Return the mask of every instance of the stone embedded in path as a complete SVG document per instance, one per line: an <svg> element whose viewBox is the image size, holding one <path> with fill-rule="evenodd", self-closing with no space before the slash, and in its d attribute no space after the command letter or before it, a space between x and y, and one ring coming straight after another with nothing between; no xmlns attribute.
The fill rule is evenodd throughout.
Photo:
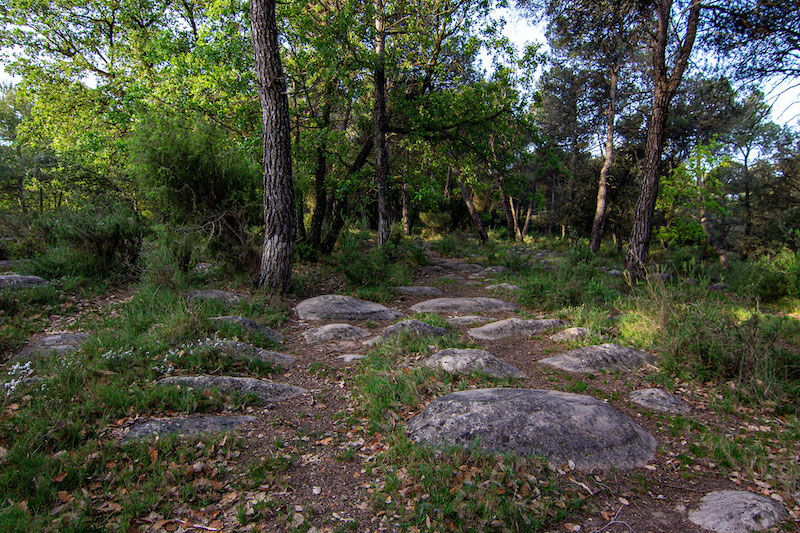
<svg viewBox="0 0 800 533"><path fill-rule="evenodd" d="M443 294L443 292L440 288L425 286L399 286L392 289L399 294L411 296L439 296Z"/></svg>
<svg viewBox="0 0 800 533"><path fill-rule="evenodd" d="M577 341L587 337L592 333L588 328L580 327L572 327L561 331L551 336L550 335L550 340L556 342Z"/></svg>
<svg viewBox="0 0 800 533"><path fill-rule="evenodd" d="M678 414L688 414L691 410L690 406L673 394L663 390L654 388L632 391L629 395L629 400L633 403L652 410Z"/></svg>
<svg viewBox="0 0 800 533"><path fill-rule="evenodd" d="M764 531L778 524L787 514L784 506L770 498L745 491L724 490L710 493L701 499L697 508L689 511L688 517L691 522L703 528L719 533L748 533L754 531Z"/></svg>
<svg viewBox="0 0 800 533"><path fill-rule="evenodd" d="M538 334L549 329L556 328L564 325L563 321L556 319L532 320L527 320L516 318L511 318L494 322L475 328L468 330L469 337L476 340L498 340L515 336L530 336Z"/></svg>
<svg viewBox="0 0 800 533"><path fill-rule="evenodd" d="M332 341L352 341L370 336L370 332L365 329L347 324L328 324L323 326L318 327L307 330L302 335L306 342L313 343L320 343Z"/></svg>
<svg viewBox="0 0 800 533"><path fill-rule="evenodd" d="M282 343L283 339L282 335L276 331L255 321L245 317L229 315L210 318L208 319L212 326L216 326L219 324L229 324L238 326L248 332L267 339L276 343Z"/></svg>
<svg viewBox="0 0 800 533"><path fill-rule="evenodd" d="M540 360L541 364L572 372L589 373L600 371L627 370L635 370L653 361L655 356L646 352L624 347L611 343L607 343L602 345L590 346L569 351L555 356Z"/></svg>
<svg viewBox="0 0 800 533"><path fill-rule="evenodd" d="M206 289L202 290L193 290L186 292L185 296L188 300L201 302L210 301L217 301L228 304L236 304L241 300L240 296L230 291L211 289Z"/></svg>
<svg viewBox="0 0 800 533"><path fill-rule="evenodd" d="M177 435L185 437L208 433L214 433L231 431L241 425L256 421L257 417L241 415L237 416L193 416L135 422L130 428L127 434L123 439L123 443L140 439L144 439L154 436Z"/></svg>
<svg viewBox="0 0 800 533"><path fill-rule="evenodd" d="M488 351L477 349L461 349L453 348L436 352L424 360L424 364L431 368L441 368L446 372L453 375L479 372L500 378L506 378L510 377L521 378L525 377L524 373L518 369L498 359Z"/></svg>
<svg viewBox="0 0 800 533"><path fill-rule="evenodd" d="M365 358L364 354L344 354L336 357L341 360L345 363L349 364L354 362Z"/></svg>
<svg viewBox="0 0 800 533"><path fill-rule="evenodd" d="M653 457L656 447L655 439L635 423L605 403L592 397L556 391L496 388L456 392L435 400L409 422L408 429L412 440L440 447L477 445L480 449L492 453L510 452L525 456L543 456L553 467L574 462L575 468L582 471L637 468L645 465Z"/></svg>
<svg viewBox="0 0 800 533"><path fill-rule="evenodd" d="M288 355L272 351L242 342L228 339L208 339L197 343L201 346L218 349L222 355L225 355L231 358L249 361L259 361L279 367L286 367L295 364L295 359Z"/></svg>
<svg viewBox="0 0 800 533"><path fill-rule="evenodd" d="M447 319L448 324L456 326L469 326L477 324L480 324L497 321L495 318L484 317L475 315L469 315L467 316L455 317Z"/></svg>
<svg viewBox="0 0 800 533"><path fill-rule="evenodd" d="M623 274L624 273L619 270L615 269L607 271L607 274L613 276L622 276Z"/></svg>
<svg viewBox="0 0 800 533"><path fill-rule="evenodd" d="M177 376L163 378L156 383L160 386L178 386L203 390L217 389L224 394L238 393L243 394L253 394L264 404L288 399L309 392L304 389L286 384L252 378L200 375L202 376Z"/></svg>
<svg viewBox="0 0 800 533"><path fill-rule="evenodd" d="M77 351L85 342L90 335L83 333L69 332L50 335L44 337L40 339L34 344L25 348L10 359L13 361L26 361L38 356L46 355L50 354L60 356L68 354Z"/></svg>
<svg viewBox="0 0 800 533"><path fill-rule="evenodd" d="M20 289L29 288L46 284L47 281L37 276L31 276L12 274L5 275L0 275L0 288Z"/></svg>
<svg viewBox="0 0 800 533"><path fill-rule="evenodd" d="M407 319L392 325L384 329L378 336L363 343L363 344L370 345L385 341L393 337L404 335L416 337L440 337L448 335L450 332L444 328L433 326L419 320L413 319Z"/></svg>
<svg viewBox="0 0 800 533"><path fill-rule="evenodd" d="M520 291L521 289L519 286L507 283L502 283L498 284L494 284L486 286L486 290L497 290L516 291Z"/></svg>
<svg viewBox="0 0 800 533"><path fill-rule="evenodd" d="M304 300L297 304L295 310L301 320L385 320L395 320L403 315L399 312L376 303L341 295L323 295Z"/></svg>
<svg viewBox="0 0 800 533"><path fill-rule="evenodd" d="M493 298L475 297L464 297L460 298L438 298L424 301L410 307L411 311L422 313L428 312L437 313L465 313L488 312L486 313L516 311L518 307L516 305Z"/></svg>

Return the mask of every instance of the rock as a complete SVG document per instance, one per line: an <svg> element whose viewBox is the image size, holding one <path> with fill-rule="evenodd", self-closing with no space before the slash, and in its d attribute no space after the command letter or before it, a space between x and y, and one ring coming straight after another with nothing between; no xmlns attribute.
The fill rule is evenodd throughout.
<svg viewBox="0 0 800 533"><path fill-rule="evenodd" d="M203 262L199 262L191 269L195 272L199 273L208 272L211 268L215 267L213 263Z"/></svg>
<svg viewBox="0 0 800 533"><path fill-rule="evenodd" d="M23 260L0 260L0 272L9 272L13 273L16 270L22 267L27 262Z"/></svg>
<svg viewBox="0 0 800 533"><path fill-rule="evenodd" d="M288 399L306 393L305 389L286 384L252 378L200 375L202 376L178 376L163 378L156 383L160 386L178 386L203 390L217 389L224 394L238 393L243 394L253 394L264 404Z"/></svg>
<svg viewBox="0 0 800 533"><path fill-rule="evenodd" d="M11 289L22 289L29 288L46 284L47 281L37 276L31 276L12 274L8 274L4 275L0 275L0 289L6 288Z"/></svg>
<svg viewBox="0 0 800 533"><path fill-rule="evenodd" d="M208 319L212 326L216 326L219 324L229 324L238 326L248 332L264 338L279 344L283 342L283 336L278 332L251 319L240 316L229 315L210 318Z"/></svg>
<svg viewBox="0 0 800 533"><path fill-rule="evenodd" d="M727 289L728 288L728 284L721 282L720 283L716 283L712 284L709 288L710 291L715 291L713 292L719 291L723 291Z"/></svg>
<svg viewBox="0 0 800 533"><path fill-rule="evenodd" d="M439 313L451 313L502 312L515 311L518 307L514 304L491 298L474 297L472 298L437 298L421 302L411 307L411 311L422 313L428 312Z"/></svg>
<svg viewBox="0 0 800 533"><path fill-rule="evenodd" d="M480 340L498 340L514 336L530 336L538 334L548 329L559 327L564 325L563 321L556 319L534 320L527 320L516 318L510 318L508 319L494 322L475 328L468 330L468 336L473 339Z"/></svg>
<svg viewBox="0 0 800 533"><path fill-rule="evenodd" d="M304 300L297 305L295 309L300 320L334 320L338 319L349 320L395 320L403 315L399 312L376 303L365 301L342 295L323 295Z"/></svg>
<svg viewBox="0 0 800 533"><path fill-rule="evenodd" d="M210 339L198 342L198 346L218 349L221 354L231 358L251 361L255 360L271 364L278 367L285 367L293 365L296 362L294 358L288 355L272 351L242 342L228 339Z"/></svg>
<svg viewBox="0 0 800 533"><path fill-rule="evenodd" d="M217 301L228 304L236 304L240 301L240 297L236 294L230 291L211 289L206 290L192 290L185 293L185 298L191 301L205 302L210 300Z"/></svg>
<svg viewBox="0 0 800 533"><path fill-rule="evenodd" d="M514 377L519 378L525 377L524 373L518 369L498 359L488 351L477 349L458 349L454 348L440 351L433 354L424 360L424 364L431 368L440 368L450 374L462 374L479 372L500 378Z"/></svg>
<svg viewBox="0 0 800 533"><path fill-rule="evenodd" d="M434 287L422 286L399 286L392 289L399 294L411 296L439 296L443 294L442 290Z"/></svg>
<svg viewBox="0 0 800 533"><path fill-rule="evenodd" d="M361 354L342 354L344 355L337 356L337 358L348 364L365 358L365 356Z"/></svg>
<svg viewBox="0 0 800 533"><path fill-rule="evenodd" d="M448 324L456 326L468 326L472 325L477 324L496 321L496 319L492 318L485 317L473 315L468 315L470 316L455 317L447 319Z"/></svg>
<svg viewBox="0 0 800 533"><path fill-rule="evenodd" d="M613 276L620 276L624 274L619 270L614 269L608 271L607 274Z"/></svg>
<svg viewBox="0 0 800 533"><path fill-rule="evenodd" d="M364 342L365 345L372 345L400 335L404 335L416 337L440 337L448 335L449 331L443 328L430 325L419 320L413 319L407 319L386 328L376 337Z"/></svg>
<svg viewBox="0 0 800 533"><path fill-rule="evenodd" d="M555 342L576 341L587 337L592 333L588 328L580 327L573 327L561 331L551 336L550 335L550 340Z"/></svg>
<svg viewBox="0 0 800 533"><path fill-rule="evenodd" d="M418 269L418 274L422 276L428 276L440 273L444 270L442 266L438 265L427 265L429 266L422 267Z"/></svg>
<svg viewBox="0 0 800 533"><path fill-rule="evenodd" d="M752 531L764 531L778 524L787 514L783 505L767 497L744 491L725 490L710 493L701 499L697 508L689 511L688 517L691 522L703 528L719 533L748 533Z"/></svg>
<svg viewBox="0 0 800 533"><path fill-rule="evenodd" d="M480 271L484 268L481 265L469 263L459 262L450 262L448 265L450 269L460 272L471 272Z"/></svg>
<svg viewBox="0 0 800 533"><path fill-rule="evenodd" d="M241 425L256 421L257 417L251 416L191 416L156 420L141 421L133 424L124 438L123 442L147 438L157 435L162 436L175 434L186 437L200 434L230 431Z"/></svg>
<svg viewBox="0 0 800 533"><path fill-rule="evenodd" d="M519 286L507 283L502 283L498 284L494 284L486 286L486 290L499 290L516 291L520 291L521 289Z"/></svg>
<svg viewBox="0 0 800 533"><path fill-rule="evenodd" d="M591 346L570 351L538 361L542 364L572 372L589 373L601 371L626 370L634 370L654 360L654 356L646 352L624 347L611 343Z"/></svg>
<svg viewBox="0 0 800 533"><path fill-rule="evenodd" d="M489 266L482 270L481 274L485 276L489 276L501 274L515 274L512 270L504 266Z"/></svg>
<svg viewBox="0 0 800 533"><path fill-rule="evenodd" d="M630 401L636 404L649 409L665 412L679 414L688 414L691 410L689 406L675 395L660 389L652 388L633 391L629 394Z"/></svg>
<svg viewBox="0 0 800 533"><path fill-rule="evenodd" d="M85 333L78 333L71 332L49 335L40 339L34 344L25 348L11 358L11 361L25 361L30 360L36 357L47 355L62 356L77 351L90 336Z"/></svg>
<svg viewBox="0 0 800 533"><path fill-rule="evenodd" d="M307 330L302 335L306 342L313 343L320 343L332 341L347 341L360 339L371 335L368 330L347 324L328 324L323 326Z"/></svg>
<svg viewBox="0 0 800 533"><path fill-rule="evenodd" d="M440 447L477 445L480 449L492 453L510 452L525 456L533 455L544 456L552 466L574 463L575 468L582 471L637 468L643 466L653 457L656 447L655 439L635 423L605 403L591 397L556 391L516 389L481 389L453 393L433 401L423 411L409 422L408 429L412 440Z"/></svg>

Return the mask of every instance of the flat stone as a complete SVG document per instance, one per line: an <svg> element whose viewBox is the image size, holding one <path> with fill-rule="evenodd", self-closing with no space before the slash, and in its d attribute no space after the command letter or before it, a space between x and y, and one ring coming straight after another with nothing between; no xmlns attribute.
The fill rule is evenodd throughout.
<svg viewBox="0 0 800 533"><path fill-rule="evenodd" d="M646 352L624 347L611 343L607 343L602 345L590 346L569 351L538 361L542 364L571 372L588 373L602 371L625 370L635 370L654 360L654 356Z"/></svg>
<svg viewBox="0 0 800 533"><path fill-rule="evenodd" d="M482 266L477 264L460 262L450 262L448 266L452 269L461 272L473 272L483 270Z"/></svg>
<svg viewBox="0 0 800 533"><path fill-rule="evenodd" d="M469 315L467 316L455 317L447 319L447 321L450 325L459 326L468 326L476 324L480 324L497 321L495 318L484 317L475 315Z"/></svg>
<svg viewBox="0 0 800 533"><path fill-rule="evenodd" d="M478 372L501 378L513 377L522 379L526 375L518 369L498 359L490 352L478 349L459 349L453 348L436 352L424 360L424 364L431 368L441 368L446 372L454 375Z"/></svg>
<svg viewBox="0 0 800 533"><path fill-rule="evenodd" d="M515 274L512 270L504 266L489 266L482 270L480 274L487 276L502 274Z"/></svg>
<svg viewBox="0 0 800 533"><path fill-rule="evenodd" d="M450 332L443 328L430 325L422 321L414 319L407 319L392 325L384 329L378 336L362 343L366 345L372 345L400 335L404 335L416 337L440 337L448 335Z"/></svg>
<svg viewBox="0 0 800 533"><path fill-rule="evenodd" d="M633 403L652 410L678 414L688 414L691 410L690 406L673 394L663 390L654 388L632 391L629 395L629 400Z"/></svg>
<svg viewBox="0 0 800 533"><path fill-rule="evenodd" d="M210 318L208 319L212 326L216 326L219 324L228 324L238 326L248 332L264 338L276 343L283 343L283 336L278 332L251 319L240 316L229 315Z"/></svg>
<svg viewBox="0 0 800 533"><path fill-rule="evenodd" d="M211 300L229 304L236 304L241 300L240 296L230 291L211 289L205 289L203 290L192 290L185 293L185 298L191 301L205 302Z"/></svg>
<svg viewBox="0 0 800 533"><path fill-rule="evenodd" d="M323 295L304 300L296 305L295 309L300 320L334 320L338 319L349 320L395 320L403 315L399 312L376 303L341 295Z"/></svg>
<svg viewBox="0 0 800 533"><path fill-rule="evenodd" d="M135 422L129 429L127 435L123 438L123 442L127 442L140 439L144 439L155 436L177 435L187 437L209 433L214 433L231 431L237 427L258 420L253 416L191 416Z"/></svg>
<svg viewBox="0 0 800 533"><path fill-rule="evenodd" d="M456 446L468 447L475 445L490 453L513 453L525 456L542 456L553 466L569 464L582 471L637 468L645 465L654 456L657 441L642 428L607 404L592 397L557 391L495 388L456 392L435 400L408 423L408 430L413 440L439 447Z"/></svg>
<svg viewBox="0 0 800 533"><path fill-rule="evenodd" d="M25 348L11 358L11 361L26 361L38 357L47 355L58 356L62 356L77 351L85 342L88 339L89 335L85 333L67 332L45 336L32 345Z"/></svg>
<svg viewBox="0 0 800 533"><path fill-rule="evenodd" d="M623 272L619 270L615 269L612 269L607 272L608 275L615 276L622 276L623 274Z"/></svg>
<svg viewBox="0 0 800 533"><path fill-rule="evenodd" d="M32 276L12 274L8 274L4 275L0 275L0 289L4 288L15 289L22 289L29 288L46 284L47 281L37 276Z"/></svg>
<svg viewBox="0 0 800 533"><path fill-rule="evenodd" d="M258 347L253 345L238 341L227 339L210 339L198 342L198 345L218 349L221 354L231 358L249 361L259 361L271 364L278 367L287 367L295 364L295 359L288 355Z"/></svg>
<svg viewBox="0 0 800 533"><path fill-rule="evenodd" d="M709 286L709 290L714 292L727 290L726 289L728 288L728 284L720 282L721 283L715 283Z"/></svg>
<svg viewBox="0 0 800 533"><path fill-rule="evenodd" d="M418 303L410 308L412 311L422 313L428 312L439 313L451 313L502 312L515 311L519 308L516 305L493 298L473 297L463 297L461 298L437 298Z"/></svg>
<svg viewBox="0 0 800 533"><path fill-rule="evenodd" d="M420 286L399 286L392 289L399 294L411 296L439 296L443 294L442 290L436 287Z"/></svg>
<svg viewBox="0 0 800 533"><path fill-rule="evenodd" d="M365 356L361 354L342 354L344 355L337 356L337 358L348 364L365 358Z"/></svg>
<svg viewBox="0 0 800 533"><path fill-rule="evenodd" d="M549 329L560 327L564 325L563 321L556 319L532 320L527 320L516 318L511 318L494 322L475 328L468 330L468 336L473 339L480 340L498 340L511 337L522 336L530 336L538 334Z"/></svg>
<svg viewBox="0 0 800 533"><path fill-rule="evenodd" d="M370 336L370 332L365 329L347 324L328 324L323 326L318 327L307 330L302 335L306 342L313 343L320 343L332 341L352 341Z"/></svg>
<svg viewBox="0 0 800 533"><path fill-rule="evenodd" d="M486 286L486 290L497 290L516 291L520 291L521 289L519 286L507 283L502 283L498 284L494 284Z"/></svg>
<svg viewBox="0 0 800 533"><path fill-rule="evenodd" d="M580 327L572 327L561 331L551 336L550 335L550 340L555 342L576 341L587 337L592 333L588 328Z"/></svg>
<svg viewBox="0 0 800 533"><path fill-rule="evenodd" d="M163 378L156 383L160 386L178 386L203 390L217 389L224 394L230 394L235 392L243 394L254 394L263 404L289 399L308 392L304 389L286 384L252 378L200 375L202 376L178 376Z"/></svg>
<svg viewBox="0 0 800 533"><path fill-rule="evenodd" d="M688 517L691 522L703 528L719 533L748 533L754 531L764 531L776 525L786 517L786 511L784 506L770 498L745 491L724 490L710 493L702 498L696 508L689 511Z"/></svg>

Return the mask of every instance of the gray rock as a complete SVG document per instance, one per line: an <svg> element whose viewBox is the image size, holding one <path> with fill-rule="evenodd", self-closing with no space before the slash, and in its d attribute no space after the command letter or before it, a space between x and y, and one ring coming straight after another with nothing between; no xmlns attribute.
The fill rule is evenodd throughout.
<svg viewBox="0 0 800 533"><path fill-rule="evenodd" d="M447 321L450 325L459 326L471 326L469 325L479 324L496 321L496 319L492 318L473 315L469 315L467 316L455 317L447 319Z"/></svg>
<svg viewBox="0 0 800 533"><path fill-rule="evenodd" d="M344 355L337 356L337 358L348 364L365 358L364 354L342 354Z"/></svg>
<svg viewBox="0 0 800 533"><path fill-rule="evenodd" d="M191 301L205 302L210 300L217 301L228 304L237 304L240 300L240 296L230 291L211 289L205 290L193 290L189 291L185 294L185 298Z"/></svg>
<svg viewBox="0 0 800 533"><path fill-rule="evenodd" d="M278 367L287 367L295 364L295 359L288 355L272 351L242 342L228 339L222 339L220 340L214 340L202 341L198 343L201 346L205 346L218 349L222 355L235 359L239 359L249 361L255 360L271 364Z"/></svg>
<svg viewBox="0 0 800 533"><path fill-rule="evenodd" d="M225 432L230 431L241 425L256 421L257 417L251 416L191 416L166 419L135 422L129 429L127 435L123 438L123 442L129 442L135 440L144 439L154 436L178 435L185 437L194 436L199 434Z"/></svg>
<svg viewBox="0 0 800 533"><path fill-rule="evenodd" d="M83 333L68 332L70 333L62 333L45 336L32 345L25 348L11 358L11 361L26 361L35 358L49 355L54 356L62 356L77 351L85 342L90 335Z"/></svg>
<svg viewBox="0 0 800 533"><path fill-rule="evenodd" d="M448 335L449 331L443 328L430 325L419 320L413 319L407 319L386 328L376 337L364 342L365 345L372 345L400 335L405 335L417 337L439 337Z"/></svg>
<svg viewBox="0 0 800 533"><path fill-rule="evenodd" d="M517 305L492 298L473 297L471 298L437 298L418 303L410 308L413 312L426 313L424 312L443 313L507 312L517 310Z"/></svg>
<svg viewBox="0 0 800 533"><path fill-rule="evenodd" d="M4 288L15 289L23 289L43 285L48 282L42 278L35 276L31 276L12 274L7 274L5 275L0 275L0 289Z"/></svg>
<svg viewBox="0 0 800 533"><path fill-rule="evenodd" d="M652 388L633 391L628 395L631 402L646 408L658 411L679 414L687 414L691 411L690 406L674 395L661 389Z"/></svg>
<svg viewBox="0 0 800 533"><path fill-rule="evenodd" d="M549 329L560 327L564 325L563 321L556 319L534 320L527 320L516 318L510 318L504 320L493 322L467 331L470 338L478 340L498 340L514 336L530 336L538 334Z"/></svg>
<svg viewBox="0 0 800 533"><path fill-rule="evenodd" d="M248 332L262 337L276 343L283 343L283 336L278 332L251 319L240 316L235 316L229 315L210 318L207 320L215 327L219 324L227 324L236 325Z"/></svg>
<svg viewBox="0 0 800 533"><path fill-rule="evenodd" d="M424 364L431 368L441 368L446 372L453 375L479 372L501 378L513 377L522 379L526 375L518 369L498 359L488 351L477 349L458 349L454 348L440 351L433 354L424 360Z"/></svg>
<svg viewBox="0 0 800 533"><path fill-rule="evenodd" d="M191 269L195 272L201 273L209 271L210 269L214 267L214 263L203 262L199 262Z"/></svg>
<svg viewBox="0 0 800 533"><path fill-rule="evenodd" d="M320 343L332 341L342 341L355 340L367 337L371 334L368 330L347 324L328 324L323 326L306 330L302 335L306 342L313 343Z"/></svg>
<svg viewBox="0 0 800 533"><path fill-rule="evenodd" d="M515 389L482 389L453 393L433 401L423 411L409 422L408 429L412 440L440 447L477 445L482 450L493 453L510 452L526 456L531 455L544 456L552 466L574 463L575 468L581 471L637 468L643 466L653 457L656 447L655 439L635 423L605 403L591 397L555 391Z"/></svg>
<svg viewBox="0 0 800 533"><path fill-rule="evenodd" d="M349 320L395 320L403 315L399 312L376 303L341 295L323 295L304 300L296 305L295 309L300 320L334 320L338 319Z"/></svg>
<svg viewBox="0 0 800 533"><path fill-rule="evenodd" d="M624 274L619 270L615 269L611 270L610 270L606 273L609 275L616 276L620 276Z"/></svg>
<svg viewBox="0 0 800 533"><path fill-rule="evenodd" d="M699 526L717 533L748 533L752 531L764 531L778 524L787 514L783 505L769 498L746 491L725 490L710 493L701 499L697 508L689 511L688 517L691 522Z"/></svg>
<svg viewBox="0 0 800 533"><path fill-rule="evenodd" d="M399 294L411 296L439 296L443 294L442 290L438 288L425 286L399 286L392 289Z"/></svg>
<svg viewBox="0 0 800 533"><path fill-rule="evenodd" d="M589 373L601 371L626 370L634 370L654 360L654 356L646 352L624 347L611 343L591 346L570 351L538 361L542 364L572 372Z"/></svg>
<svg viewBox="0 0 800 533"><path fill-rule="evenodd" d="M498 284L494 284L486 286L486 290L497 290L516 291L520 291L521 289L519 286L507 283L502 283Z"/></svg>
<svg viewBox="0 0 800 533"><path fill-rule="evenodd" d="M561 331L551 336L550 335L550 340L556 342L576 341L587 337L592 333L588 328L580 327L572 327Z"/></svg>
<svg viewBox="0 0 800 533"><path fill-rule="evenodd" d="M438 265L427 265L429 266L422 267L418 269L418 274L424 276L428 276L441 273L444 270L442 266Z"/></svg>
<svg viewBox="0 0 800 533"><path fill-rule="evenodd" d="M163 378L156 383L160 386L178 386L203 390L217 389L224 394L230 394L235 392L243 394L253 394L264 404L288 399L306 393L305 389L286 384L251 378L223 376L212 376L202 375L200 376L178 376Z"/></svg>
<svg viewBox="0 0 800 533"><path fill-rule="evenodd" d="M504 266L489 266L482 270L481 273L482 275L489 276L501 274L515 274L512 270Z"/></svg>
<svg viewBox="0 0 800 533"><path fill-rule="evenodd" d="M450 262L448 266L452 269L459 272L471 272L480 271L484 269L481 265L469 263L459 262Z"/></svg>
<svg viewBox="0 0 800 533"><path fill-rule="evenodd" d="M723 291L727 289L728 288L728 284L721 282L720 283L716 283L712 284L709 288L710 291Z"/></svg>

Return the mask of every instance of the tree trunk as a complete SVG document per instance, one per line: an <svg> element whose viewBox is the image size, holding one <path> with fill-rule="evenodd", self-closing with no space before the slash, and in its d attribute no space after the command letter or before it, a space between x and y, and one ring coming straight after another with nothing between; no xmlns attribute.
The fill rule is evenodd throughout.
<svg viewBox="0 0 800 533"><path fill-rule="evenodd" d="M508 198L505 194L501 183L497 173L493 172L495 183L500 194L502 206L506 221L510 241L515 241L515 235L514 224Z"/></svg>
<svg viewBox="0 0 800 533"><path fill-rule="evenodd" d="M373 0L375 9L375 47L376 63L374 69L373 137L376 161L375 170L375 181L377 190L378 210L378 233L377 238L379 247L388 242L390 234L391 216L389 197L389 157L386 136L387 125L386 114L385 45L385 28L383 0Z"/></svg>
<svg viewBox="0 0 800 533"><path fill-rule="evenodd" d="M611 76L609 82L609 101L607 109L605 159L600 174L596 206L596 210L593 222L590 244L591 250L595 253L599 252L602 237L607 201L607 185L609 172L612 165L614 146L614 137L615 105L619 66L615 65L611 72Z"/></svg>
<svg viewBox="0 0 800 533"><path fill-rule="evenodd" d="M326 152L327 148L326 135L330 122L331 107L330 103L326 103L323 108L321 118L318 124L322 133L322 137L316 147L314 184L315 190L315 206L312 214L310 232L310 242L315 248L319 250L321 246L321 237L322 225L327 205L327 192L325 182L327 170L327 163ZM327 97L331 98L332 88L327 93Z"/></svg>
<svg viewBox="0 0 800 533"><path fill-rule="evenodd" d="M701 7L700 0L692 0L687 21L686 35L677 52L676 61L671 73L667 73L666 60L667 44L672 16L671 12L672 0L656 0L658 26L652 44L653 78L653 101L649 120L640 193L635 206L633 227L626 257L626 268L632 280L641 280L646 274L646 266L652 229L652 224L660 176L659 169L663 148L663 135L670 101L677 89L688 62L695 40Z"/></svg>
<svg viewBox="0 0 800 533"><path fill-rule="evenodd" d="M403 182L402 189L402 219L403 231L406 236L411 235L412 229L412 221L410 197L408 193L408 187L407 183Z"/></svg>
<svg viewBox="0 0 800 533"><path fill-rule="evenodd" d="M528 233L530 222L532 217L534 204L534 200L530 200L528 206L525 221L522 232L522 238L526 237Z"/></svg>
<svg viewBox="0 0 800 533"><path fill-rule="evenodd" d="M519 221L519 215L518 208L515 206L513 197L509 197L509 205L511 212L513 223L513 229L516 235L516 238L521 241L523 240L522 232L520 228Z"/></svg>
<svg viewBox="0 0 800 533"><path fill-rule="evenodd" d="M488 242L488 236L479 214L475 208L468 191L465 185L461 180L454 176L453 178L459 185L462 198L464 201L469 213L478 232L480 238L483 243ZM453 170L449 170L450 173Z"/></svg>
<svg viewBox="0 0 800 533"><path fill-rule="evenodd" d="M255 65L263 122L263 144L264 148L263 167L265 235L262 251L259 284L283 292L289 289L291 281L295 234L295 212L294 187L292 178L289 109L285 80L283 75L275 14L276 0L250 0L251 27L255 60Z"/></svg>

